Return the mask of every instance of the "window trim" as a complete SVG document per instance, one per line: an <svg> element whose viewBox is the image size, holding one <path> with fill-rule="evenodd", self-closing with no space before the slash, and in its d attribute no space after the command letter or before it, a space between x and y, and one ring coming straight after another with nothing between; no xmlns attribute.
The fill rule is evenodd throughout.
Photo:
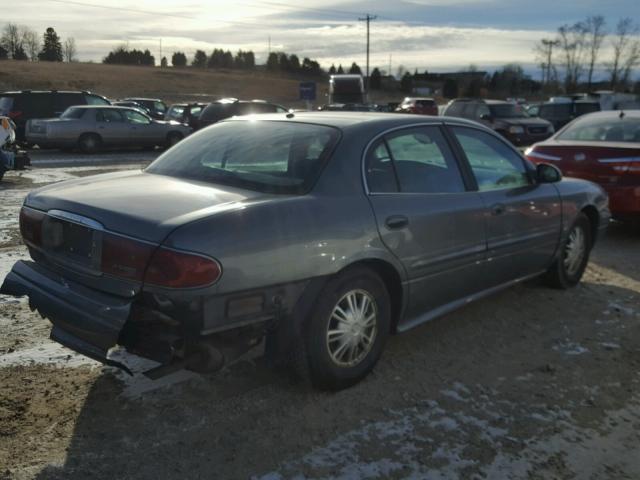
<svg viewBox="0 0 640 480"><path fill-rule="evenodd" d="M432 121L428 123L414 123L390 128L374 136L367 144L364 149L361 159L361 178L366 196L389 195L457 195L473 192L472 188L475 184L475 177L470 177L474 179L474 183L470 184L469 179L465 170L466 156L464 163L459 155L456 146L449 137L449 133L446 122L442 121ZM389 148L385 137L390 134L403 130L408 130L416 128L424 128L426 127L433 127L439 130L448 146L458 168L465 190L461 192L402 192L400 186L393 159L392 154ZM367 156L370 150L381 138L392 160L396 184L398 188L398 192L374 192L370 191L367 179L366 164Z"/></svg>
<svg viewBox="0 0 640 480"><path fill-rule="evenodd" d="M481 193L488 192L513 190L532 187L538 185L535 174L536 169L529 160L525 158L523 154L509 142L494 131L490 129L465 123L452 121L453 122L447 122L444 126L451 138L451 140L456 145L456 149L465 165L465 167L472 176L473 182L475 186L475 191ZM489 190L484 192L480 190L474 173L468 158L454 131L449 127L459 127L473 129L487 134L494 137L506 146L519 157L527 174L529 185L524 185L516 187L509 187Z"/></svg>

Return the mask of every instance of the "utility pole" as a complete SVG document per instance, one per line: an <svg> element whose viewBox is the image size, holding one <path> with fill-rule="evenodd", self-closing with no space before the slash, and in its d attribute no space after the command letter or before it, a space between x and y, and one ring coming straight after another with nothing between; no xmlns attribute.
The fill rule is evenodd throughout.
<svg viewBox="0 0 640 480"><path fill-rule="evenodd" d="M162 52L162 40L161 37L159 41L160 55L160 64L162 67L162 57L163 59Z"/></svg>
<svg viewBox="0 0 640 480"><path fill-rule="evenodd" d="M269 34L268 39L268 56L270 56L271 50L271 37Z"/></svg>
<svg viewBox="0 0 640 480"><path fill-rule="evenodd" d="M366 18L359 18L358 21L366 21L366 67L365 90L365 94L368 101L369 87L369 82L370 48L370 22L378 17L375 15L366 14Z"/></svg>
<svg viewBox="0 0 640 480"><path fill-rule="evenodd" d="M546 84L550 84L551 82L552 66L552 62L553 48L560 45L560 41L556 39L543 39L542 43L544 47L547 58L546 69ZM544 77L542 82L545 83Z"/></svg>

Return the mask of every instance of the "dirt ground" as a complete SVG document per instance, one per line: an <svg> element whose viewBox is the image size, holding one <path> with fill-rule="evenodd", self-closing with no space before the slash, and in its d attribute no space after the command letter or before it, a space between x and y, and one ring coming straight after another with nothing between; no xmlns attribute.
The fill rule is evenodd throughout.
<svg viewBox="0 0 640 480"><path fill-rule="evenodd" d="M258 356L251 356L212 376L179 373L154 384L137 373L131 378L76 355L48 340L48 322L30 311L24 301L0 297L0 479L172 479L374 479L640 479L640 231L614 224L597 246L582 284L571 291L554 291L532 282L503 292L424 325L407 334L393 337L373 374L357 386L338 393L321 393L291 381L285 373L267 369ZM0 187L0 277L25 253L15 232L20 199L36 184L119 167L50 168L23 174L9 173ZM139 373L145 365L126 358Z"/></svg>

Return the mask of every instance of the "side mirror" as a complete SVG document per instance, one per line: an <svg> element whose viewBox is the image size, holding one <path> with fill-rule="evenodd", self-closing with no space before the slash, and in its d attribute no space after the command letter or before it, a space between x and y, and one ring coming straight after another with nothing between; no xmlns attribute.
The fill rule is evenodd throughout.
<svg viewBox="0 0 640 480"><path fill-rule="evenodd" d="M492 121L492 116L489 114L482 114L480 117L481 120L488 121Z"/></svg>
<svg viewBox="0 0 640 480"><path fill-rule="evenodd" d="M554 165L549 164L545 163L541 163L536 165L536 178L539 183L554 183L558 182L562 180L562 174L561 170Z"/></svg>

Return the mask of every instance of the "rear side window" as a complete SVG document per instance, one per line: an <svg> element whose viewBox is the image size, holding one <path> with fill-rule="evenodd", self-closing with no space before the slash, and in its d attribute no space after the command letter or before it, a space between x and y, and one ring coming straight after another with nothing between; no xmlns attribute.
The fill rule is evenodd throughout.
<svg viewBox="0 0 640 480"><path fill-rule="evenodd" d="M109 102L105 99L97 95L85 94L84 97L86 104L91 105L109 105Z"/></svg>
<svg viewBox="0 0 640 480"><path fill-rule="evenodd" d="M116 109L96 109L96 121L99 122L109 123L116 122L123 122L124 120L122 113Z"/></svg>
<svg viewBox="0 0 640 480"><path fill-rule="evenodd" d="M153 108L158 112L163 113L166 111L166 107L164 103L163 102L155 101L153 103Z"/></svg>
<svg viewBox="0 0 640 480"><path fill-rule="evenodd" d="M180 119L182 116L184 112L184 107L178 106L174 106L169 109L169 110L167 114L168 118L171 119Z"/></svg>
<svg viewBox="0 0 640 480"><path fill-rule="evenodd" d="M456 161L441 131L436 127L419 127L405 130L388 135L380 145L371 150L366 168L368 177L370 191L375 192L377 188L383 188L387 192L398 191L393 189L394 183L401 192L408 193L453 193L465 191L465 186Z"/></svg>
<svg viewBox="0 0 640 480"><path fill-rule="evenodd" d="M523 159L501 140L485 132L476 129L461 127L451 127L465 154L476 179L480 191L518 188L531 184Z"/></svg>
<svg viewBox="0 0 640 480"><path fill-rule="evenodd" d="M78 93L53 93L54 106L55 112L64 112L68 108L72 106L82 105L86 104L82 95Z"/></svg>
<svg viewBox="0 0 640 480"><path fill-rule="evenodd" d="M600 111L600 105L596 103L576 103L575 106L576 115L580 116L589 113Z"/></svg>
<svg viewBox="0 0 640 480"><path fill-rule="evenodd" d="M21 95L19 99L21 105L17 108L24 112L29 118L49 118L55 116L55 113L53 99L53 95L50 93L41 92L43 93L30 93ZM59 112L66 110L67 106Z"/></svg>

